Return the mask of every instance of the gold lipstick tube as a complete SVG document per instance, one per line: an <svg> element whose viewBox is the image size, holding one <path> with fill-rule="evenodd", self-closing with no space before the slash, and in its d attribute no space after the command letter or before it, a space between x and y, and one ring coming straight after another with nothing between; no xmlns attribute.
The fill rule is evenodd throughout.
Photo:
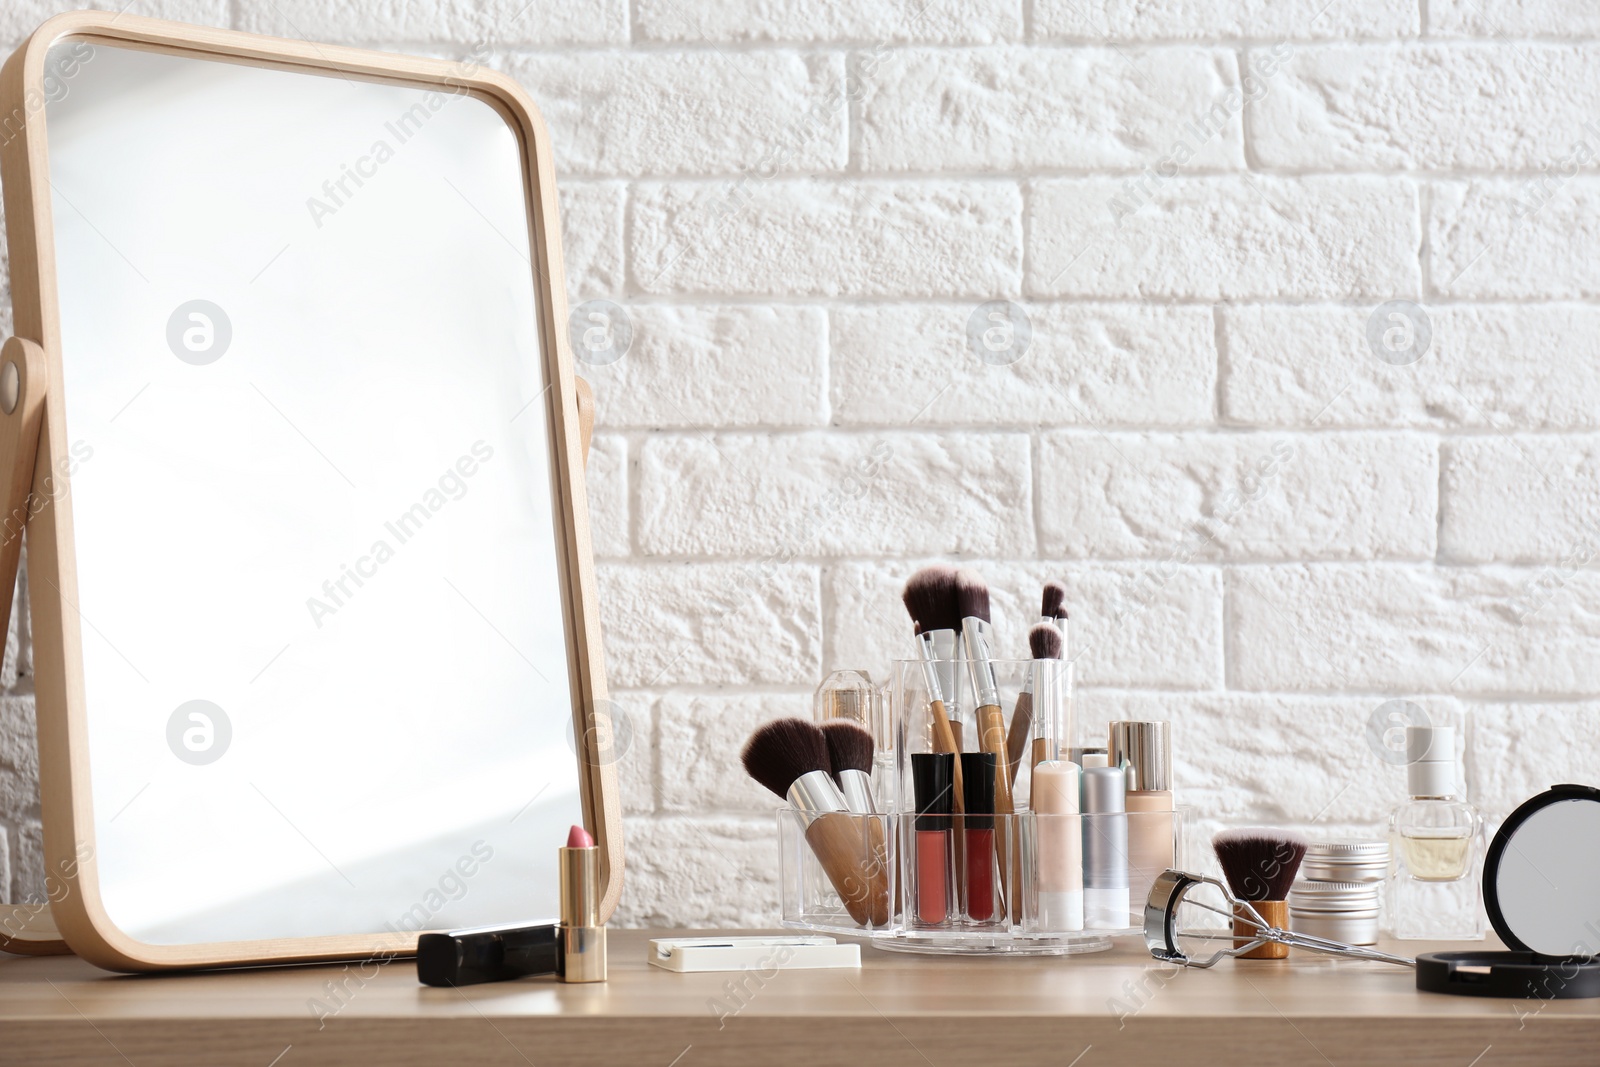
<svg viewBox="0 0 1600 1067"><path fill-rule="evenodd" d="M607 949L606 930L599 920L600 872L598 847L564 847L559 850L561 964L560 979L569 983L604 982L607 978Z"/></svg>

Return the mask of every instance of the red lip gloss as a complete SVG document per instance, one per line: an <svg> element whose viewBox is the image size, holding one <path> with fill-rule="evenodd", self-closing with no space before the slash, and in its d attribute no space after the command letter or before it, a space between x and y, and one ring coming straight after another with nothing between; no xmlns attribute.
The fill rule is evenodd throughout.
<svg viewBox="0 0 1600 1067"><path fill-rule="evenodd" d="M955 758L954 753L918 753L911 755L916 811L914 826L914 846L916 869L916 918L920 925L944 925L949 919L951 891L950 874Z"/></svg>
<svg viewBox="0 0 1600 1067"><path fill-rule="evenodd" d="M965 806L964 810L965 876L967 899L967 917L976 922L990 922L996 916L996 864L994 818L997 757L993 752L970 752L961 754Z"/></svg>

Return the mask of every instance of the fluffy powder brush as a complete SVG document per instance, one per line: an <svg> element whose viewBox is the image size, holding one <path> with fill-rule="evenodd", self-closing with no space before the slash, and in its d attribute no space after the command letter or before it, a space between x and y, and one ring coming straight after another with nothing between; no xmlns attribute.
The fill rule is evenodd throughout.
<svg viewBox="0 0 1600 1067"><path fill-rule="evenodd" d="M889 921L888 867L881 824L876 816L851 814L835 779L826 735L819 726L803 718L783 718L766 723L754 731L740 754L749 776L796 808L804 822L806 841L853 919L862 926L879 929Z"/></svg>
<svg viewBox="0 0 1600 1067"><path fill-rule="evenodd" d="M1212 842L1227 882L1235 897L1250 902L1262 919L1273 927L1288 928L1287 896L1307 849L1307 839L1297 832L1260 828L1225 830L1215 835ZM1254 937L1255 925L1240 916L1249 914L1241 907L1236 909L1234 925L1235 947L1241 947ZM1273 959L1287 957L1288 945L1269 942L1239 956L1250 959Z"/></svg>

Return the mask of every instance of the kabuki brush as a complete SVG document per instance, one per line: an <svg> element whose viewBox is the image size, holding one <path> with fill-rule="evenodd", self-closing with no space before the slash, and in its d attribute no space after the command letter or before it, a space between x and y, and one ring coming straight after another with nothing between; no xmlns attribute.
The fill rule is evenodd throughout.
<svg viewBox="0 0 1600 1067"><path fill-rule="evenodd" d="M876 818L851 813L833 775L827 740L820 727L801 718L782 718L763 725L752 734L742 751L742 761L750 776L805 816L805 838L852 919L861 926L882 927L889 922L888 864Z"/></svg>

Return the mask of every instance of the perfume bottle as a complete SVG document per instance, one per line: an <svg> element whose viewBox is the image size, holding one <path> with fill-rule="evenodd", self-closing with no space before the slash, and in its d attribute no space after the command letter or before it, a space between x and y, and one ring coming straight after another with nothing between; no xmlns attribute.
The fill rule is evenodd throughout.
<svg viewBox="0 0 1600 1067"><path fill-rule="evenodd" d="M1484 938L1478 871L1482 818L1461 796L1457 780L1454 727L1442 726L1407 726L1406 733L1408 796L1390 817L1391 862L1387 898L1388 925L1395 938L1427 940L1476 940Z"/></svg>

